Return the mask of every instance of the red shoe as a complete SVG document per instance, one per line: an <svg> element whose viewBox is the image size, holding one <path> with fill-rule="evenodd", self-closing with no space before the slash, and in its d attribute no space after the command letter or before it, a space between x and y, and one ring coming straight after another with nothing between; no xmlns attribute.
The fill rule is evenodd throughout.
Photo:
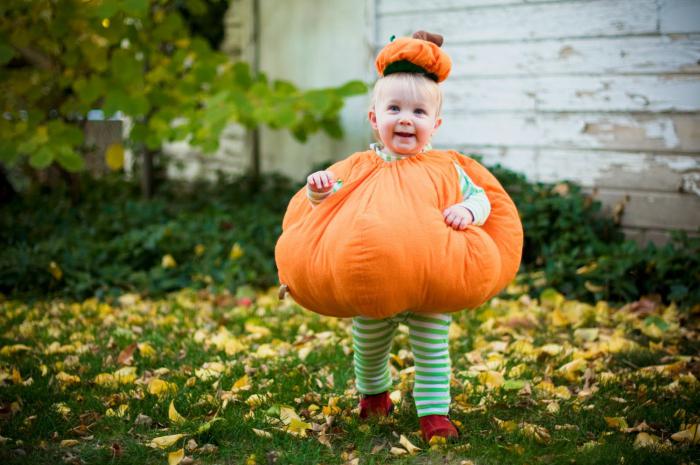
<svg viewBox="0 0 700 465"><path fill-rule="evenodd" d="M447 439L460 437L458 431L454 425L447 416L439 415L428 415L419 418L420 427L424 440L428 443L433 436L443 437Z"/></svg>
<svg viewBox="0 0 700 465"><path fill-rule="evenodd" d="M394 407L389 394L386 390L385 392L373 395L363 395L360 401L360 412L359 414L360 418L364 419L370 416L381 416L386 417L392 412Z"/></svg>

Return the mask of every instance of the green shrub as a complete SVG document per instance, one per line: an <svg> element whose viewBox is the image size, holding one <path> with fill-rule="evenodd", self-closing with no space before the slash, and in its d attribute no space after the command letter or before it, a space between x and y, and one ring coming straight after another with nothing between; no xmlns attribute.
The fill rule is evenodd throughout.
<svg viewBox="0 0 700 465"><path fill-rule="evenodd" d="M691 305L700 303L700 288L696 283L700 282L700 237L690 237L684 233L675 233L669 243L659 247L652 243L642 246L631 240L626 240L615 219L602 215L600 203L584 193L579 186L566 182L554 184L528 182L523 175L497 165L490 169L511 195L519 210L525 233L521 280L535 295L546 287L554 287L572 298L588 301L602 300L629 301L644 295L657 294L666 300Z"/></svg>
<svg viewBox="0 0 700 465"><path fill-rule="evenodd" d="M0 243L5 245L0 261L0 292L12 294L41 294L56 293L78 297L120 292L124 290L158 294L186 286L203 286L211 284L233 288L245 283L261 286L274 285L276 278L273 256L275 242L281 231L281 218L294 187L289 180L278 176L268 176L258 194L250 195L250 179L224 180L215 185L203 183L188 185L171 181L150 201L141 198L135 185L115 178L99 182L83 178L83 197L74 205L65 192L47 192L28 195L0 211ZM163 268L163 258L172 255L177 265ZM234 244L238 244L243 255L232 259L230 255ZM55 262L62 274L59 279L51 273L51 262Z"/></svg>
<svg viewBox="0 0 700 465"><path fill-rule="evenodd" d="M251 178L222 179L217 183L185 184L168 180L152 200L143 200L136 185L113 177L97 181L82 177L83 197L74 203L66 191L28 193L12 204L0 207L0 293L19 295L61 294L78 298L135 291L156 295L185 286L209 286L233 288L241 285L268 286L277 284L273 247L281 231L281 220L287 204L298 186L285 177L269 175L254 195ZM553 184L530 183L521 175L496 165L491 168L517 204L526 234L520 280L534 296L546 287L555 287L571 298L583 300L629 301L648 294L658 294L664 299L688 306L700 303L700 239L678 233L668 245L642 247L624 238L616 221L601 214L600 204L584 194L578 186L568 183ZM163 267L163 256L171 255L177 266ZM244 255L231 258L233 244L238 244Z"/></svg>

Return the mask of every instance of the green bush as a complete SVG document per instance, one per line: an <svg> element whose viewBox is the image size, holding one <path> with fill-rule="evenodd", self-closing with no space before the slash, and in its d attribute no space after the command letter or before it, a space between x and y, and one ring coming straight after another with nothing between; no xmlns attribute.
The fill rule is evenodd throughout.
<svg viewBox="0 0 700 465"><path fill-rule="evenodd" d="M33 295L60 294L79 298L133 291L156 295L185 286L203 287L210 285L232 289L243 284L258 286L276 285L274 245L281 231L281 220L290 197L299 186L283 176L267 176L254 195L251 178L222 179L217 183L185 184L167 180L153 200L143 200L134 184L114 177L98 181L82 178L82 199L73 203L66 191L29 193L8 206L0 207L0 293ZM578 186L568 183L553 184L530 183L521 175L496 165L490 168L512 196L519 209L525 232L525 243L519 280L535 296L546 287L555 287L571 298L583 300L629 301L648 294L658 294L664 299L688 306L700 303L700 239L678 234L666 246L641 246L624 238L616 221L601 214L600 204L584 194ZM177 266L163 267L164 256L171 255ZM235 243L242 249L242 256L230 256Z"/></svg>
<svg viewBox="0 0 700 465"><path fill-rule="evenodd" d="M77 297L132 291L158 294L186 286L204 286L210 284L234 288L245 283L261 286L273 285L277 279L273 257L276 239L281 231L281 218L293 189L290 180L277 176L265 177L259 194L251 194L251 179L223 180L217 184L198 183L190 186L172 181L165 183L153 200L142 200L136 186L123 180L111 179L98 182L83 178L83 197L73 205L66 192L47 192L28 195L0 211L0 240L4 250L0 260L0 292L14 294L42 294L55 293ZM177 264L173 267L164 267L162 258L171 255ZM231 259L231 250L236 243L244 254ZM60 269L61 277L53 276L52 270Z"/></svg>
<svg viewBox="0 0 700 465"><path fill-rule="evenodd" d="M696 283L700 282L700 237L690 237L684 233L675 233L669 243L659 247L652 243L642 246L631 240L626 240L615 219L602 215L601 204L582 192L579 186L566 182L554 184L528 182L524 176L497 165L490 169L511 195L519 210L525 233L521 280L536 295L546 287L554 287L569 297L586 301L607 300L620 302L633 300L645 295L658 294L665 300L691 305L700 303L700 288Z"/></svg>

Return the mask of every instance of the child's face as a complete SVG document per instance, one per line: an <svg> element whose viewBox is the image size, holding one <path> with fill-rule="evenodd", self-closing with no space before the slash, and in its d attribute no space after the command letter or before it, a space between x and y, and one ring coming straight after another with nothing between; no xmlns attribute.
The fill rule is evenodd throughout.
<svg viewBox="0 0 700 465"><path fill-rule="evenodd" d="M378 133L385 148L398 155L410 156L419 153L429 142L432 135L440 125L442 121L437 115L437 102L427 96L415 95L400 86L391 86L385 90L369 113L369 119L372 126Z"/></svg>

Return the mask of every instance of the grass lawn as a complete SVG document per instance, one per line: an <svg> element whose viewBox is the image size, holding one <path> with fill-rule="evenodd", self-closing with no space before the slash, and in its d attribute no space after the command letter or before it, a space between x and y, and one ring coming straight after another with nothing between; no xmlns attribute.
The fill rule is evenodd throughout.
<svg viewBox="0 0 700 465"><path fill-rule="evenodd" d="M700 463L700 373L698 309L683 312L645 300L619 308L568 301L554 291L546 291L541 299L493 300L476 311L456 313L450 337L453 365L452 414L462 433L457 442L425 444L421 439L410 389L414 381L406 328L398 332L391 362L395 378L395 414L387 420L358 421L353 377L349 321L323 317L304 311L288 300L279 303L274 291L245 297L184 290L157 301L128 294L111 303L58 301L29 303L0 302L0 462L42 464L278 464L659 464Z"/></svg>

